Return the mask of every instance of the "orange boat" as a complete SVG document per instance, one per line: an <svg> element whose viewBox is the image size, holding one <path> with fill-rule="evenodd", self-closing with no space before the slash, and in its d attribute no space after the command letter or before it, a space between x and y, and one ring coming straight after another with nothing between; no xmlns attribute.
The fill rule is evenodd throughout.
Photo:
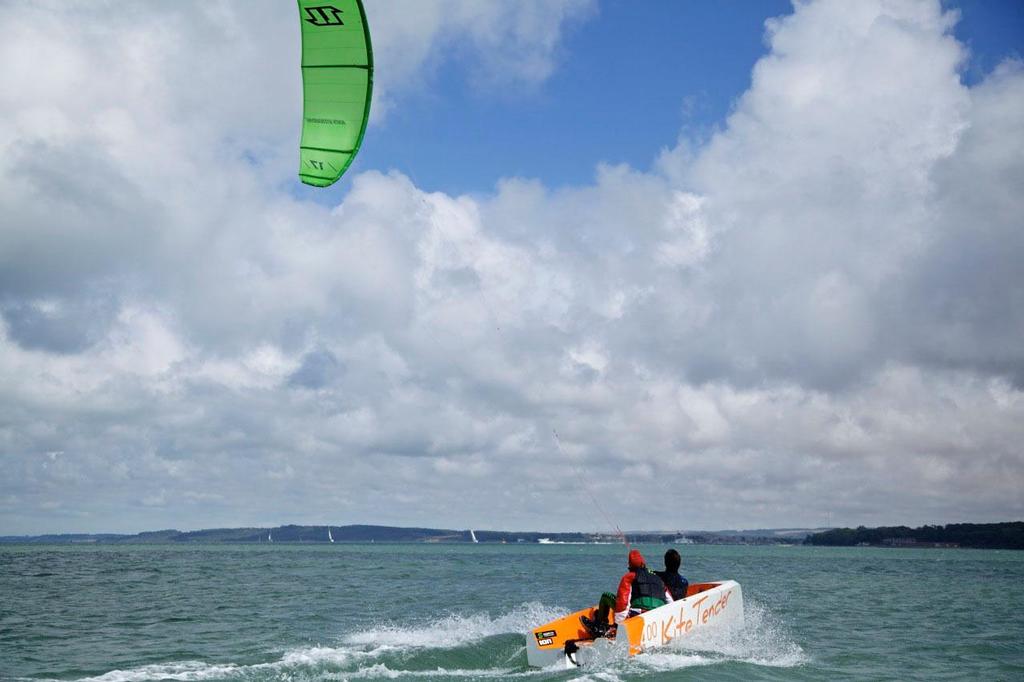
<svg viewBox="0 0 1024 682"><path fill-rule="evenodd" d="M741 585L734 581L725 581L690 584L685 598L628 618L620 625L614 638L592 638L580 621L581 615L594 619L598 608L594 607L580 610L535 628L527 636L527 655L529 665L535 667L564 666L569 668L586 664L604 650L628 648L628 655L634 655L653 648L666 645L678 637L685 636L700 628L743 623L743 602Z"/></svg>

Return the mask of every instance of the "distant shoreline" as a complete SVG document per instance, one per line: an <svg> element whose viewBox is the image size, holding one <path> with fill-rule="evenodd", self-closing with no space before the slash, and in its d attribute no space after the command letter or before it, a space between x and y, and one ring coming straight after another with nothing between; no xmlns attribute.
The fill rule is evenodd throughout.
<svg viewBox="0 0 1024 682"><path fill-rule="evenodd" d="M266 528L253 527L186 531L172 530L153 531L134 534L86 533L51 534L24 536L0 536L0 544L172 544L355 543L548 544L618 544L622 541L616 534L564 532L462 530L365 525L285 525ZM988 524L951 524L944 526L859 528L803 529L794 528L772 529L704 531L635 531L626 533L630 542L636 544L792 545L898 547L916 548L949 547L996 549L1024 549L1024 521Z"/></svg>
<svg viewBox="0 0 1024 682"><path fill-rule="evenodd" d="M227 543L257 544L262 543L359 543L368 542L522 544L621 544L621 539L617 534L605 533L463 530L365 525L285 525L265 528L251 527L195 530L191 531L165 530L145 532L135 534L85 533L49 534L27 536L0 536L0 544L108 544ZM634 531L626 533L630 542L639 544L797 544L819 529L758 529L741 531Z"/></svg>
<svg viewBox="0 0 1024 682"><path fill-rule="evenodd" d="M855 529L839 528L809 535L804 542L809 545L826 546L856 546L910 548L955 548L1024 550L1024 522L1007 522L1003 523L978 524L966 523L909 528L905 526L868 528L862 526Z"/></svg>

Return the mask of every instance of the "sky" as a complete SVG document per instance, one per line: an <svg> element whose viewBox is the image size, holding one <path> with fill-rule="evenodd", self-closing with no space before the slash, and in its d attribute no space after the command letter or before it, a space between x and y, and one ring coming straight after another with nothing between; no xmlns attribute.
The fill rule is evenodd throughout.
<svg viewBox="0 0 1024 682"><path fill-rule="evenodd" d="M0 535L349 523L508 530L717 529L1006 521L1024 518L1024 10L1019 2L710 2L367 0L376 69L372 114L362 151L344 178L328 190L305 187L296 180L301 98L298 18L293 2L0 1L0 423Z"/></svg>

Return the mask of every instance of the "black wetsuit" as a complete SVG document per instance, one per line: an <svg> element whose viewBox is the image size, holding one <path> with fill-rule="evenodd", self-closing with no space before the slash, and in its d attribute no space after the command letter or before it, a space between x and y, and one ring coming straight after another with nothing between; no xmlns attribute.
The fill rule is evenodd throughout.
<svg viewBox="0 0 1024 682"><path fill-rule="evenodd" d="M668 589L674 600L679 600L685 598L688 586L688 580L676 571L655 571L654 573L660 578Z"/></svg>

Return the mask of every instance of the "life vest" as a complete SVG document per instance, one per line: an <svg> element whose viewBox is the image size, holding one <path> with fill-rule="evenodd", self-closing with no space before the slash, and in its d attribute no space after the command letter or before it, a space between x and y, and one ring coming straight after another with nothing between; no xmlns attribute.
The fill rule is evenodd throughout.
<svg viewBox="0 0 1024 682"><path fill-rule="evenodd" d="M633 570L635 574L631 588L630 608L644 611L652 609L665 604L665 586L661 579L648 571L644 566Z"/></svg>

